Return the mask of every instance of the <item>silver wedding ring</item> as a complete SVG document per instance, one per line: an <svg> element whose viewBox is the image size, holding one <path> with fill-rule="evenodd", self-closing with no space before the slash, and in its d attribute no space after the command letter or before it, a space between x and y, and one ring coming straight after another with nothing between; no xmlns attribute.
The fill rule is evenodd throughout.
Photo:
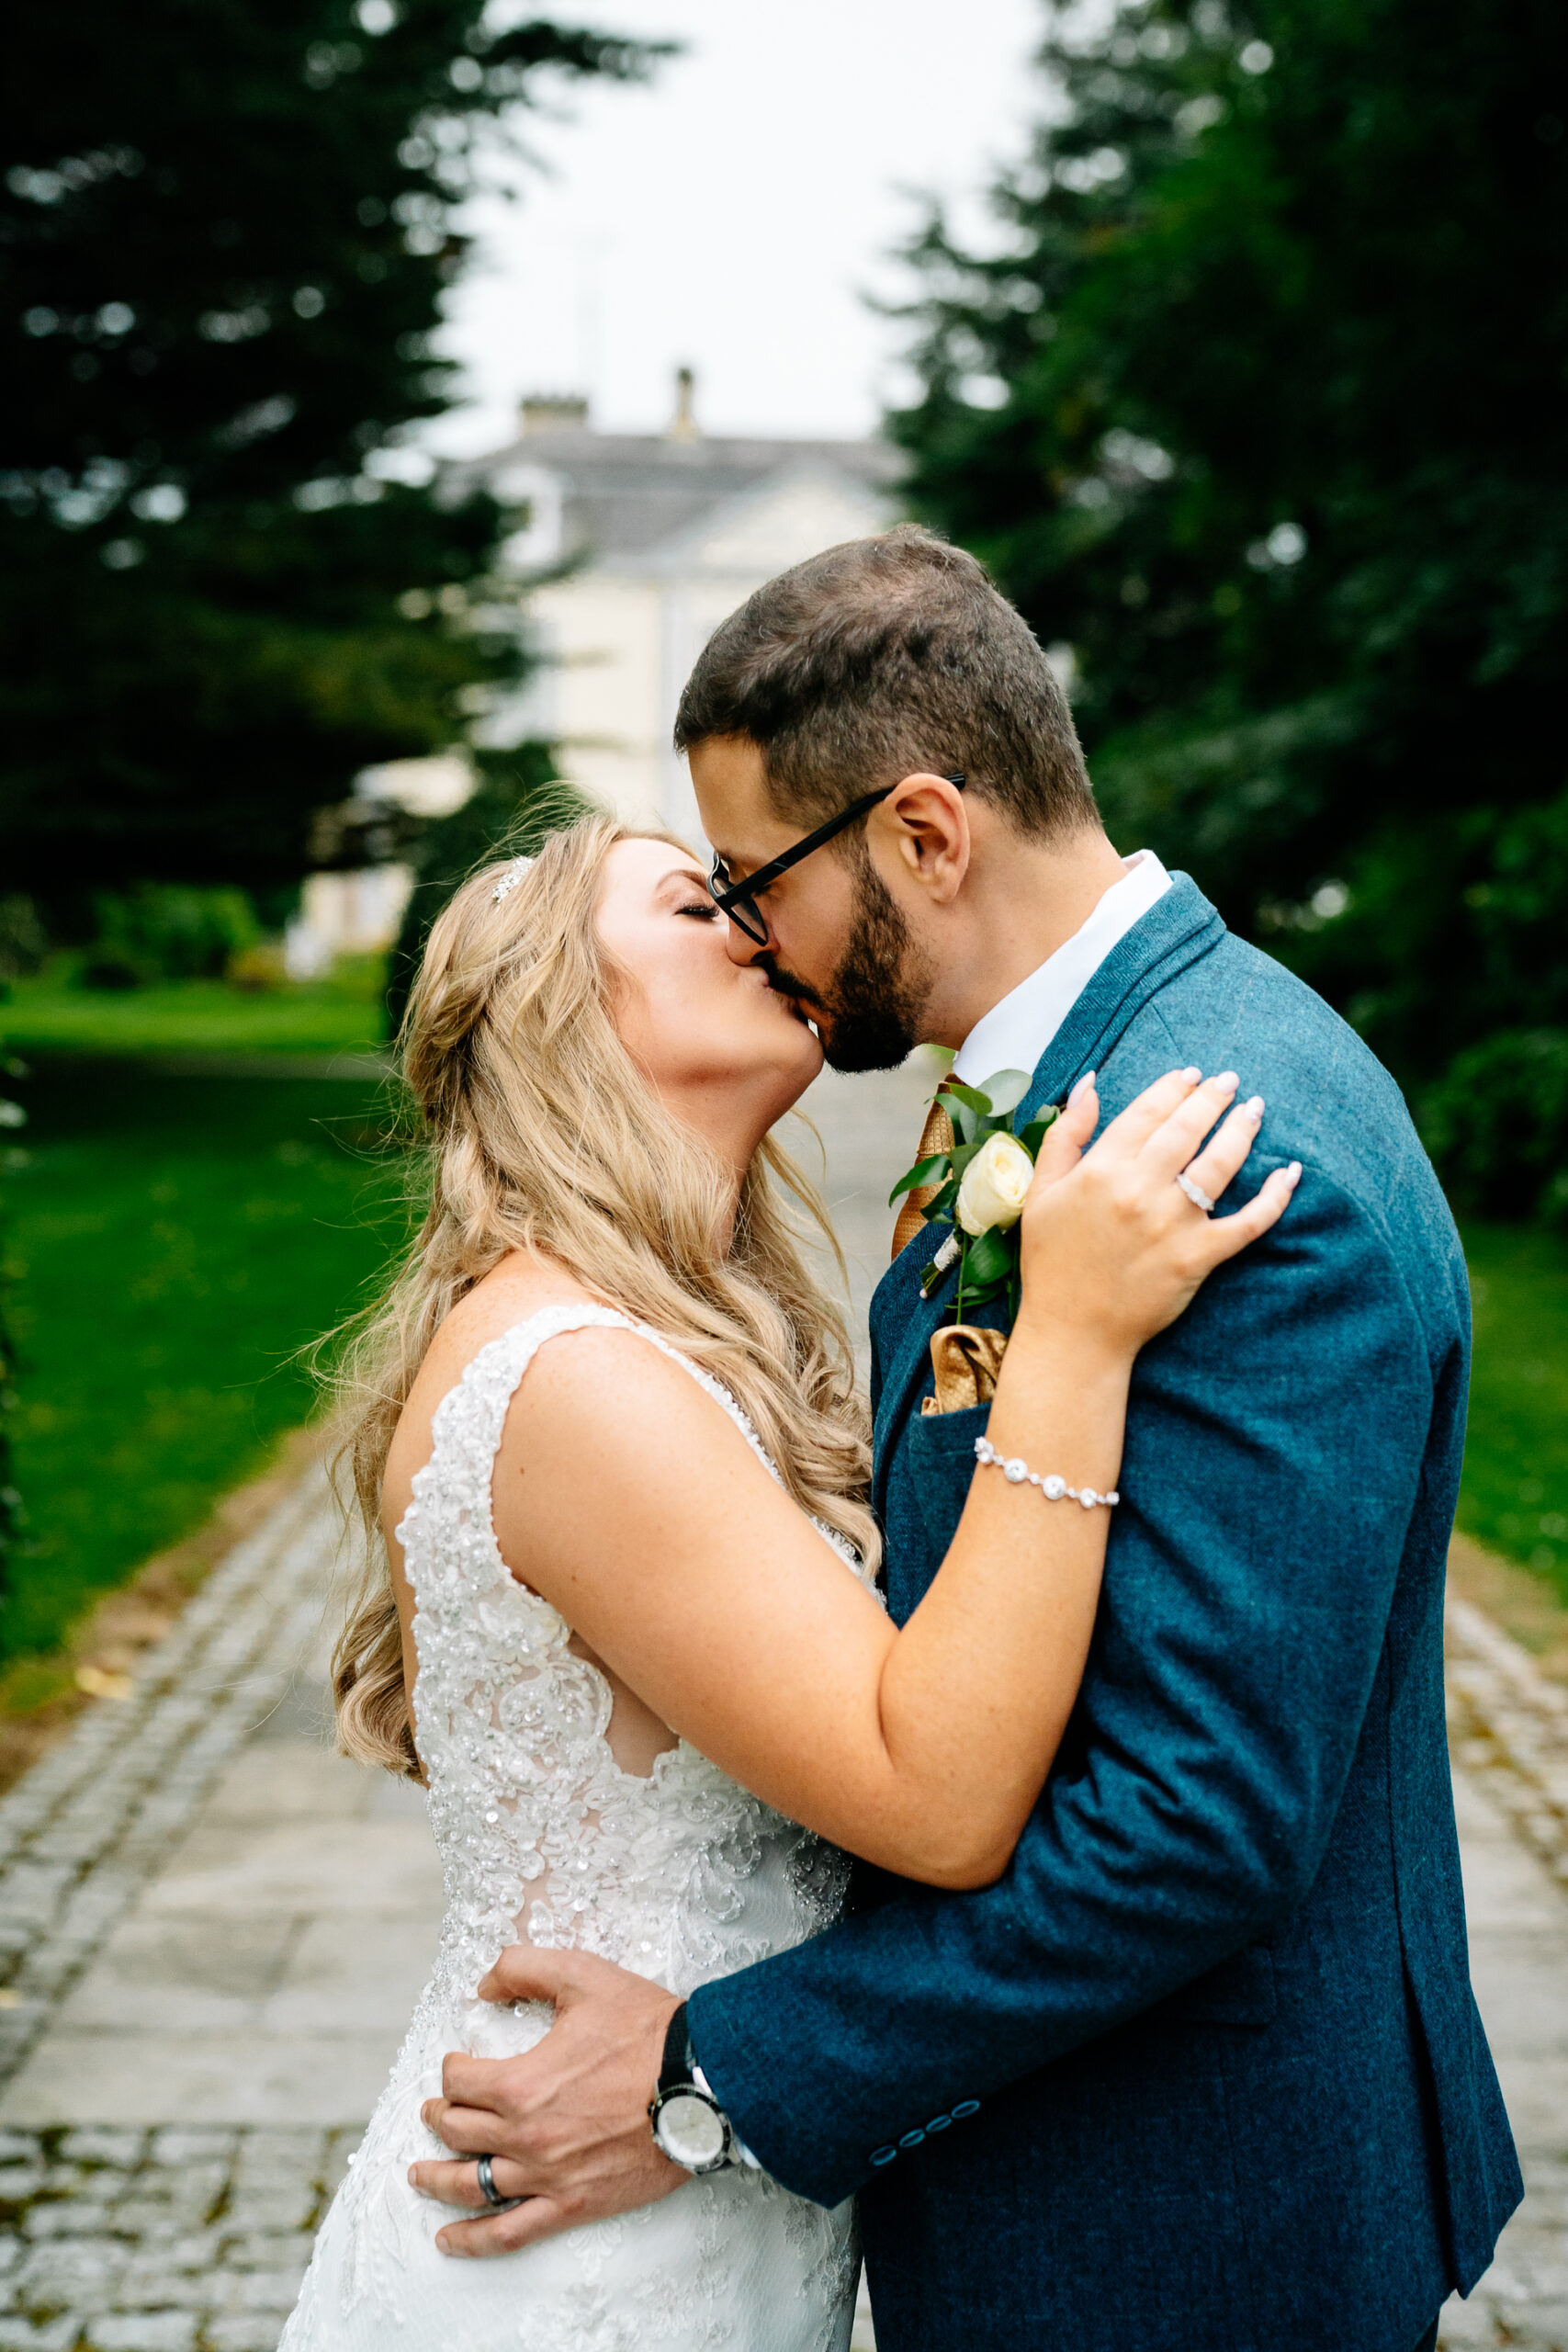
<svg viewBox="0 0 1568 2352"><path fill-rule="evenodd" d="M1216 1204L1185 1170L1177 1174L1175 1182L1189 1200L1205 1215L1213 1214Z"/></svg>
<svg viewBox="0 0 1568 2352"><path fill-rule="evenodd" d="M491 2154L479 2155L477 2162L477 2175L479 2190L487 2204L493 2209L509 2203L499 2193L493 2178Z"/></svg>

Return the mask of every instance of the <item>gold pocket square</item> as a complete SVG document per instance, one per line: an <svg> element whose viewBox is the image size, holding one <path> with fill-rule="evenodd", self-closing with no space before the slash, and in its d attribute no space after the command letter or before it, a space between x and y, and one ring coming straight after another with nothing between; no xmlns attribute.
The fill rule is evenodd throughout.
<svg viewBox="0 0 1568 2352"><path fill-rule="evenodd" d="M954 1412L989 1403L993 1398L1001 1361L1007 1343L1007 1335L999 1330L961 1325L941 1329L931 1340L931 1353L935 1381L935 1395L922 1399L921 1416Z"/></svg>

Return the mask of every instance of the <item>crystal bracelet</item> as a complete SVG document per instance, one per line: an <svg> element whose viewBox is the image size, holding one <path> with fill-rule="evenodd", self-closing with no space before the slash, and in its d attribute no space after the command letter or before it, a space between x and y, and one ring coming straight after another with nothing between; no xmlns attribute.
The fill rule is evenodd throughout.
<svg viewBox="0 0 1568 2352"><path fill-rule="evenodd" d="M999 1466L1010 1483L1029 1483L1039 1488L1046 1499L1071 1498L1087 1510L1100 1505L1115 1507L1121 1498L1117 1491L1100 1493L1090 1487L1076 1488L1056 1474L1043 1476L1030 1469L1021 1457L1004 1458L983 1434L976 1439L974 1448L976 1462L983 1466Z"/></svg>

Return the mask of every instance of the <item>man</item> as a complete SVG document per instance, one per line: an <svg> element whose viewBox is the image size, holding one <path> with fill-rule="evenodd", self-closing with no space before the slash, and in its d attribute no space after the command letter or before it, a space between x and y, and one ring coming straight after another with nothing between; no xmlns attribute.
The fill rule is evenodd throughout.
<svg viewBox="0 0 1568 2352"><path fill-rule="evenodd" d="M687 684L679 719L736 955L804 1001L838 1068L886 1066L923 1037L955 1047L961 1079L1032 1069L1026 1109L1057 1100L1092 1067L1107 1117L1173 1064L1236 1068L1269 1107L1241 1191L1292 1156L1306 1169L1291 1216L1214 1280L1138 1361L1095 1645L1070 1734L1006 1876L982 1893L952 1896L860 1872L851 1917L813 1942L696 1992L688 2005L585 1955L513 1951L488 1990L556 1998L558 2023L537 2051L498 2065L454 2058L428 2118L466 2161L415 2168L428 2191L473 2209L477 2153L515 2211L449 2229L452 2251L491 2252L658 2195L670 2178L645 2117L662 2064L787 2186L828 2204L858 2188L882 2352L1407 2352L1433 2343L1438 2305L1481 2276L1521 2183L1471 1987L1442 1715L1441 1597L1467 1392L1468 1296L1458 1238L1395 1087L1313 992L1230 933L1189 877L1115 853L1101 830L1068 713L1033 638L972 559L912 528L830 550L766 585L715 635ZM894 1616L913 1611L957 1523L987 1409L921 1412L952 1282L922 1295L933 1238L911 1217L873 1306L876 1480Z"/></svg>

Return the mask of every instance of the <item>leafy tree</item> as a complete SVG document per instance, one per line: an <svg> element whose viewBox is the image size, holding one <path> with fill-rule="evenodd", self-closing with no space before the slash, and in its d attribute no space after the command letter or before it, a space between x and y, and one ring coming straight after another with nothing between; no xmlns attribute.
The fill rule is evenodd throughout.
<svg viewBox="0 0 1568 2352"><path fill-rule="evenodd" d="M409 427L447 403L450 374L428 342L465 249L451 216L510 122L553 77L643 74L660 50L534 18L502 30L483 0L147 0L135 9L88 0L68 23L34 8L9 19L1 116L9 165L0 195L0 857L8 888L47 895L136 878L285 885L312 864L312 822L366 763L426 752L455 740L486 685L516 671L515 631L486 597L486 577L502 517L486 496L448 503L404 443Z"/></svg>
<svg viewBox="0 0 1568 2352"><path fill-rule="evenodd" d="M1190 868L1233 923L1308 973L1417 1091L1457 1068L1462 1096L1484 1046L1560 1167L1568 1147L1547 1033L1568 1028L1568 772L1559 728L1568 582L1568 17L1542 0L1134 0L1087 39L1054 14L1043 55L1063 101L998 189L996 250L964 251L934 217L915 245L918 399L894 418L919 509L990 561L1046 642L1072 649L1077 710L1111 830ZM1504 1137L1470 1178L1473 1198L1517 1206L1520 1156Z"/></svg>

